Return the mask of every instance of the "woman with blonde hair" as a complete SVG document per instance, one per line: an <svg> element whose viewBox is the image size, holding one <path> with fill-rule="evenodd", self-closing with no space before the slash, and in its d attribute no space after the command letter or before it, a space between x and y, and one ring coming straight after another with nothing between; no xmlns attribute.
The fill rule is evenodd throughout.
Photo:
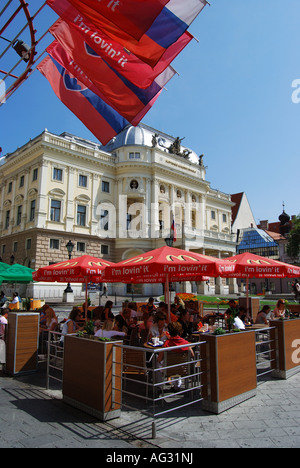
<svg viewBox="0 0 300 468"><path fill-rule="evenodd" d="M44 330L51 331L55 331L58 324L58 319L56 315L54 310L48 306L44 311L44 318L43 323L40 323L40 328Z"/></svg>
<svg viewBox="0 0 300 468"><path fill-rule="evenodd" d="M45 321L46 329L49 331L55 331L56 328L58 324L58 319L53 309L49 307L49 308L46 309L46 314L45 312L46 318L46 323Z"/></svg>
<svg viewBox="0 0 300 468"><path fill-rule="evenodd" d="M284 318L286 313L285 302L285 300L281 299L279 299L274 310L273 309L273 314L275 318Z"/></svg>

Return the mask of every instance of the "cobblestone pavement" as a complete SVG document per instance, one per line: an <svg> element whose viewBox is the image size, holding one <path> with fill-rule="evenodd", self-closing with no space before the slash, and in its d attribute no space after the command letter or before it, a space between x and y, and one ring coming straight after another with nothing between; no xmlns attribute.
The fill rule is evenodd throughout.
<svg viewBox="0 0 300 468"><path fill-rule="evenodd" d="M122 411L121 417L104 424L86 414L67 405L62 401L60 392L45 390L45 374L14 378L0 374L0 448L74 448L128 449L133 451L137 448L144 448L165 450L169 449L222 448L279 448L300 447L300 374L293 376L287 381L268 378L258 386L257 396L219 415L210 414L201 410L199 404L179 410L176 414L170 413L156 420L157 437L152 439L152 419L138 412Z"/></svg>

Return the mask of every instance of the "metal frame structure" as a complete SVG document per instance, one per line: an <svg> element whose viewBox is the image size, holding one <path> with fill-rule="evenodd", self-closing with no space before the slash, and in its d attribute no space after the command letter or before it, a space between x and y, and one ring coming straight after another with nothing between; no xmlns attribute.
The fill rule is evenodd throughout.
<svg viewBox="0 0 300 468"><path fill-rule="evenodd" d="M34 20L45 6L46 2L41 6L35 14L31 17L28 4L25 0L19 0L19 6L10 15L3 26L0 26L0 36L1 36L22 11L25 17L25 24L12 40L12 42L2 37L4 39L9 43L0 55L0 74L4 75L2 79L3 83L9 78L13 78L13 83L4 90L0 91L0 106L10 97L29 76L33 71L32 67L44 53L44 52L36 59L37 51L37 46L38 44L48 32L48 29L38 41L36 38L36 31L34 27ZM27 28L29 29L30 41L28 52L28 58L24 62L24 56L18 60L10 70L6 71L1 69L1 59L13 48L15 43ZM0 20L4 13L6 13L14 0L8 0L6 4L0 12ZM23 62L27 64L25 68L20 74L14 73L15 69Z"/></svg>

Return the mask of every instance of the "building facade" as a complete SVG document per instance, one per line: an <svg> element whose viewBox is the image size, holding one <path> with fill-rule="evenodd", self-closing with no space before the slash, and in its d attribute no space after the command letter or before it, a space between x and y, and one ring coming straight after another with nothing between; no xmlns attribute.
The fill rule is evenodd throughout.
<svg viewBox="0 0 300 468"><path fill-rule="evenodd" d="M0 169L1 180L0 193L1 198L0 219L0 254L2 261L20 263L35 268L68 259L66 244L71 239L74 245L73 258L86 254L116 262L164 245L174 218L177 232L175 247L223 258L235 254L236 249L235 236L231 235L232 209L231 195L212 189L206 178L206 169L203 163L203 156L198 157L194 152L182 146L180 140L141 124L137 127L129 126L105 147L69 134L56 135L46 130L40 135L12 153L7 155ZM218 279L212 285L218 292L222 293L226 282ZM126 292L127 285L113 285L119 295ZM189 286L200 290L205 288L204 284ZM140 292L146 294L151 292L147 285ZM154 286L153 294L160 290L160 286Z"/></svg>

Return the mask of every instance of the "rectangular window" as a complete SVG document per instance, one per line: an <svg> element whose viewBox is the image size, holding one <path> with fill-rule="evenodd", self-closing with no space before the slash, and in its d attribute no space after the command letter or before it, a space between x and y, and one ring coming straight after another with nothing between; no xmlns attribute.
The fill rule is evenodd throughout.
<svg viewBox="0 0 300 468"><path fill-rule="evenodd" d="M61 214L61 201L55 200L51 200L51 208L50 219L51 221L60 222Z"/></svg>
<svg viewBox="0 0 300 468"><path fill-rule="evenodd" d="M107 245L101 245L101 254L105 255L109 254L109 246Z"/></svg>
<svg viewBox="0 0 300 468"><path fill-rule="evenodd" d="M54 168L53 171L53 180L62 181L62 169Z"/></svg>
<svg viewBox="0 0 300 468"><path fill-rule="evenodd" d="M23 174L20 178L20 182L19 186L20 188L24 186L24 176Z"/></svg>
<svg viewBox="0 0 300 468"><path fill-rule="evenodd" d="M38 179L38 168L35 168L33 171L33 176L32 180L34 181Z"/></svg>
<svg viewBox="0 0 300 468"><path fill-rule="evenodd" d="M21 224L22 212L22 205L19 205L17 208L17 225L19 226Z"/></svg>
<svg viewBox="0 0 300 468"><path fill-rule="evenodd" d="M33 221L35 217L35 210L36 204L36 200L32 200L34 201L31 201L30 210L30 221Z"/></svg>
<svg viewBox="0 0 300 468"><path fill-rule="evenodd" d="M225 214L222 215L223 223L227 223L227 215Z"/></svg>
<svg viewBox="0 0 300 468"><path fill-rule="evenodd" d="M101 216L100 223L100 228L106 231L108 231L108 226L109 228L108 221L108 214L109 216L108 210L101 210L101 213L100 218Z"/></svg>
<svg viewBox="0 0 300 468"><path fill-rule="evenodd" d="M13 252L17 252L18 244L18 242L14 242L13 245Z"/></svg>
<svg viewBox="0 0 300 468"><path fill-rule="evenodd" d="M109 193L110 189L110 183L106 181L102 181L102 192L104 192Z"/></svg>
<svg viewBox="0 0 300 468"><path fill-rule="evenodd" d="M30 238L26 240L26 248L27 250L31 249L31 238Z"/></svg>
<svg viewBox="0 0 300 468"><path fill-rule="evenodd" d="M5 254L6 249L6 245L4 245L6 244L2 245L2 255Z"/></svg>
<svg viewBox="0 0 300 468"><path fill-rule="evenodd" d="M87 176L85 175L79 174L79 186L82 187L87 187Z"/></svg>
<svg viewBox="0 0 300 468"><path fill-rule="evenodd" d="M12 182L9 182L8 189L8 193L11 193L12 191Z"/></svg>
<svg viewBox="0 0 300 468"><path fill-rule="evenodd" d="M216 219L216 215L215 211L211 211L211 219L214 220Z"/></svg>
<svg viewBox="0 0 300 468"><path fill-rule="evenodd" d="M84 226L86 225L86 206L82 205L78 205L77 210L77 225Z"/></svg>
<svg viewBox="0 0 300 468"><path fill-rule="evenodd" d="M129 155L129 159L140 159L140 153L138 152L130 152Z"/></svg>
<svg viewBox="0 0 300 468"><path fill-rule="evenodd" d="M83 242L77 242L77 251L83 253L85 252L85 243Z"/></svg>
<svg viewBox="0 0 300 468"><path fill-rule="evenodd" d="M8 229L10 221L10 211L8 211L10 210L6 211L5 222L5 229Z"/></svg>
<svg viewBox="0 0 300 468"><path fill-rule="evenodd" d="M50 239L50 249L60 250L59 249L59 240L57 239Z"/></svg>

